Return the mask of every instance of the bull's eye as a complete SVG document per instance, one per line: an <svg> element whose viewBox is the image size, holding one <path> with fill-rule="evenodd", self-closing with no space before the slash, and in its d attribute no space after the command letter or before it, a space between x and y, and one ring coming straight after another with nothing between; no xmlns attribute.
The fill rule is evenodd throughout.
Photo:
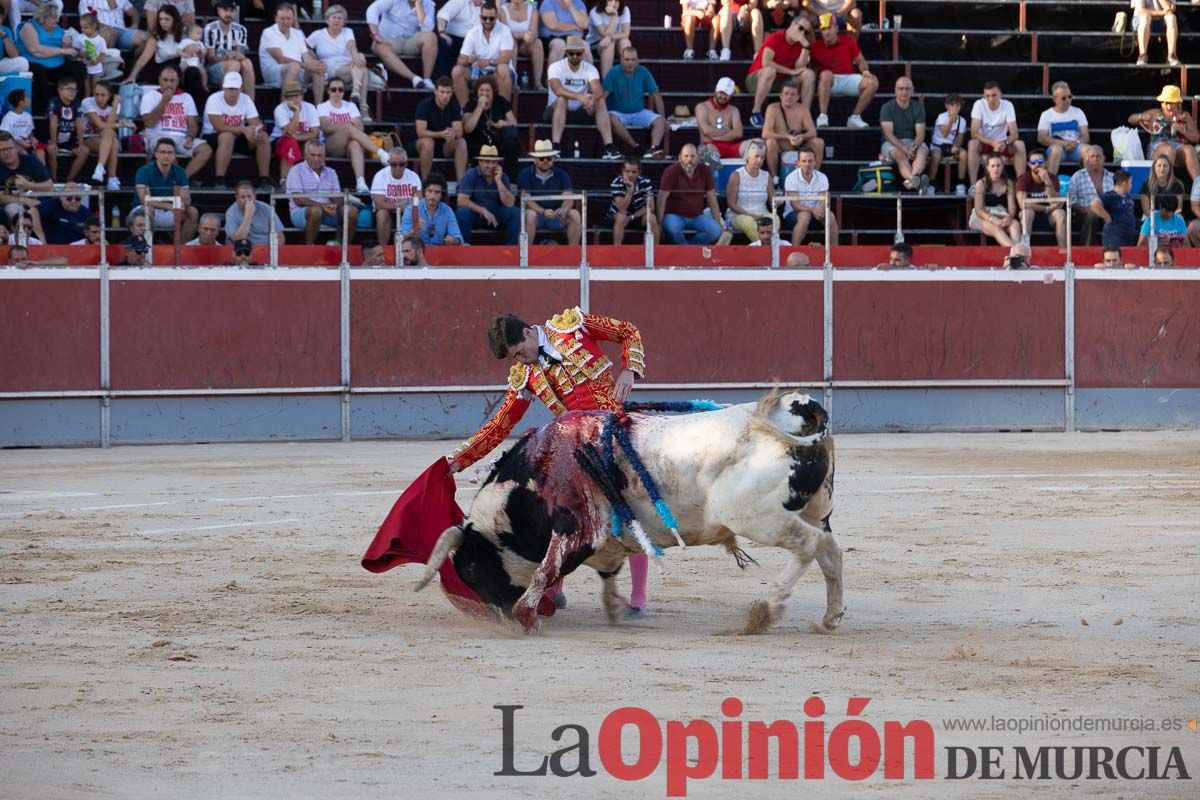
<svg viewBox="0 0 1200 800"><path fill-rule="evenodd" d="M473 564L466 564L462 570L462 576L465 581L473 581L475 576L475 569Z"/></svg>

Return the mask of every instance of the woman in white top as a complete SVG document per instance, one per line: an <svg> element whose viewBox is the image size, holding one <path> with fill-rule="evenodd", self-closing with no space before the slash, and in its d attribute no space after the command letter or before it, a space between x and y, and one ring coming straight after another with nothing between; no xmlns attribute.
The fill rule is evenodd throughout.
<svg viewBox="0 0 1200 800"><path fill-rule="evenodd" d="M352 99L357 97L360 113L365 123L370 121L368 100L369 76L365 56L358 50L354 35L345 25L348 14L342 5L331 5L323 12L327 28L313 32L307 38L307 43L314 51L319 59L327 65L326 75L339 77L349 82ZM318 103L325 98L316 97Z"/></svg>
<svg viewBox="0 0 1200 800"><path fill-rule="evenodd" d="M328 99L317 107L321 130L325 137L327 152L331 157L343 157L349 155L356 180L356 192L370 193L364 177L364 153L373 152L380 161L386 164L389 156L386 149L378 148L363 129L362 115L357 107L345 99L346 88L344 79L335 76L327 85Z"/></svg>
<svg viewBox="0 0 1200 800"><path fill-rule="evenodd" d="M163 65L170 64L177 68L181 76L180 87L192 96L198 108L202 107L208 95L204 88L204 80L198 67L183 68L180 62L180 43L186 35L180 14L174 5L164 4L157 10L157 32L148 39L145 46L129 74L121 83L128 84L137 82L139 75L153 57L157 68L152 77L157 79L157 72Z"/></svg>
<svg viewBox="0 0 1200 800"><path fill-rule="evenodd" d="M773 217L773 183L770 173L763 167L766 151L765 144L760 140L752 140L747 146L744 166L735 171L730 177L726 189L727 214L731 229L744 234L750 242L758 240L758 218Z"/></svg>
<svg viewBox="0 0 1200 800"><path fill-rule="evenodd" d="M499 21L510 29L519 54L530 58L533 88L536 92L544 90L543 79L544 71L545 49L542 40L536 36L539 28L537 4L531 0L513 0L498 7Z"/></svg>
<svg viewBox="0 0 1200 800"><path fill-rule="evenodd" d="M587 39L590 46L596 49L599 56L601 81L614 64L614 54L619 54L630 45L630 11L624 0L598 0L589 13L590 26Z"/></svg>

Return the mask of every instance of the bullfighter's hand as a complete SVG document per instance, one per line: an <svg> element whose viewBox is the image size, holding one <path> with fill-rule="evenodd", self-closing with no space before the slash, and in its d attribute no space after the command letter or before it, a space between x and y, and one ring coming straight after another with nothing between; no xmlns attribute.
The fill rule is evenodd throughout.
<svg viewBox="0 0 1200 800"><path fill-rule="evenodd" d="M628 397L634 385L635 379L634 373L626 368L619 376L616 382L615 393L615 399L620 403L624 403Z"/></svg>

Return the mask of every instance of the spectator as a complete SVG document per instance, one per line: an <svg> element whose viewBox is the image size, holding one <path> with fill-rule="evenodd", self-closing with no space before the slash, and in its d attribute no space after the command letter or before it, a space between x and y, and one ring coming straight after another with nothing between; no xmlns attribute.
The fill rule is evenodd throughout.
<svg viewBox="0 0 1200 800"><path fill-rule="evenodd" d="M730 229L742 233L751 243L757 239L757 219L764 217L774 217L774 186L771 175L764 167L766 148L762 141L756 139L747 142L744 165L736 170L729 178L726 189L727 218Z"/></svg>
<svg viewBox="0 0 1200 800"><path fill-rule="evenodd" d="M819 225L823 237L826 224L826 195L829 191L829 182L827 176L816 169L816 157L811 148L804 146L798 150L797 169L788 174L784 184L784 190L788 198L791 209L785 217L783 228L791 230L791 243L798 246L804 241L813 222ZM832 243L837 243L838 227L836 218L830 212L828 220L829 232Z"/></svg>
<svg viewBox="0 0 1200 800"><path fill-rule="evenodd" d="M429 267L425 254L424 244L419 237L410 235L405 237L402 241L401 246L402 262L405 267Z"/></svg>
<svg viewBox="0 0 1200 800"><path fill-rule="evenodd" d="M383 245L377 239L365 239L361 245L361 261L360 266L367 268L381 268L389 266L385 260L385 253Z"/></svg>
<svg viewBox="0 0 1200 800"><path fill-rule="evenodd" d="M795 81L799 88L800 103L806 110L810 110L816 81L816 73L809 68L812 37L812 22L805 17L797 15L784 30L771 33L757 50L746 79L747 89L755 94L749 122L753 128L763 127L765 121L761 110L775 84L787 80Z"/></svg>
<svg viewBox="0 0 1200 800"><path fill-rule="evenodd" d="M565 58L567 40L573 37L583 38L586 34L590 25L587 8L582 0L541 0L538 16L540 27L540 37L547 42L548 64L553 64ZM584 59L590 63L592 59L591 50L585 48Z"/></svg>
<svg viewBox="0 0 1200 800"><path fill-rule="evenodd" d="M274 154L279 158L280 180L284 182L291 167L302 160L304 143L319 137L321 133L321 123L317 108L303 99L304 89L298 82L292 81L284 84L282 91L282 100L274 110L274 126L270 137L275 141Z"/></svg>
<svg viewBox="0 0 1200 800"><path fill-rule="evenodd" d="M968 227L992 237L998 244L1008 247L1021 240L1021 224L1016 217L1017 207L1013 182L1004 174L1004 158L998 153L990 153L986 161L986 173L975 185L973 208L968 223Z"/></svg>
<svg viewBox="0 0 1200 800"><path fill-rule="evenodd" d="M862 11L856 6L856 0L803 0L803 8L810 18L818 20L821 15L828 14L835 16L839 26L845 29L849 35L857 38L862 28Z"/></svg>
<svg viewBox="0 0 1200 800"><path fill-rule="evenodd" d="M473 229L486 227L504 232L506 245L518 245L520 238L520 209L510 183L500 168L501 156L494 146L484 145L477 157L477 166L464 175L458 187L456 217L463 244L471 244Z"/></svg>
<svg viewBox="0 0 1200 800"><path fill-rule="evenodd" d="M614 178L610 187L611 201L604 223L612 228L614 246L623 244L625 231L630 228L645 230L651 209L653 185L649 178L641 174L639 159L635 156L627 156L624 162L621 174Z"/></svg>
<svg viewBox="0 0 1200 800"><path fill-rule="evenodd" d="M49 129L49 135L46 147L46 158L52 180L58 181L58 161L60 150L70 152L75 156L68 173L67 182L73 181L86 163L90 151L83 143L84 122L78 97L79 85L74 78L64 77L59 79L56 97L50 101L47 109Z"/></svg>
<svg viewBox="0 0 1200 800"><path fill-rule="evenodd" d="M99 245L101 237L101 222L99 216L90 216L85 222L83 228L83 234L82 238L71 242L70 245Z"/></svg>
<svg viewBox="0 0 1200 800"><path fill-rule="evenodd" d="M1154 237L1158 246L1182 246L1186 243L1187 227L1181 216L1177 214L1178 204L1174 195L1162 195L1158 200L1156 213L1144 217L1136 246L1140 248L1146 245L1149 238Z"/></svg>
<svg viewBox="0 0 1200 800"><path fill-rule="evenodd" d="M1104 213L1104 224L1101 241L1103 245L1117 247L1135 245L1137 236L1137 225L1134 213L1134 201L1132 195L1132 175L1121 168L1113 175L1113 189L1105 192L1099 199Z"/></svg>
<svg viewBox="0 0 1200 800"><path fill-rule="evenodd" d="M773 217L761 217L755 220L756 226L756 234L748 246L760 246L771 247L774 236L774 226L775 222Z"/></svg>
<svg viewBox="0 0 1200 800"><path fill-rule="evenodd" d="M264 30L259 38L259 65L265 84L274 86L293 81L305 84L312 82L314 99L324 97L324 86L328 71L326 66L313 55L302 32L295 26L295 6L285 2L277 4L275 12L275 24Z"/></svg>
<svg viewBox="0 0 1200 800"><path fill-rule="evenodd" d="M215 153L215 187L226 188L226 174L234 152L255 157L261 190L270 191L275 185L269 174L271 150L268 134L264 130L253 102L241 92L242 80L240 74L231 72L223 77L223 91L210 96L205 104L203 134L208 145Z"/></svg>
<svg viewBox="0 0 1200 800"><path fill-rule="evenodd" d="M21 153L11 133L0 130L0 200L9 225L19 213L29 213L33 218L35 230L40 229L40 218L37 211L39 199L19 196L15 192L45 192L53 190L53 182L45 165L33 156Z"/></svg>
<svg viewBox="0 0 1200 800"><path fill-rule="evenodd" d="M532 88L536 93L544 90L543 82L545 55L545 46L538 35L539 25L537 4L531 0L510 0L499 7L500 20L512 33L518 54L529 58L532 72Z"/></svg>
<svg viewBox="0 0 1200 800"><path fill-rule="evenodd" d="M479 11L479 24L471 29L466 35L451 74L456 99L461 106L466 104L468 99L468 82L489 75L495 80L498 94L510 102L516 78L514 62L515 45L511 32L504 26L498 24L498 10L493 0L485 0Z"/></svg>
<svg viewBox="0 0 1200 800"><path fill-rule="evenodd" d="M221 245L221 215L214 213L206 213L200 216L197 228L197 237L187 242L186 245L202 245L217 246Z"/></svg>
<svg viewBox="0 0 1200 800"><path fill-rule="evenodd" d="M198 106L207 96L205 78L198 66L182 67L180 51L182 41L185 37L179 13L173 5L165 5L157 12L158 23L155 34L149 39L127 77L121 82L127 84L136 83L141 72L152 58L159 70L170 64L180 71L182 88L191 96Z"/></svg>
<svg viewBox="0 0 1200 800"><path fill-rule="evenodd" d="M14 244L9 247L7 258L7 266L20 269L24 269L33 266L67 266L67 261L64 257L58 256L34 260L29 259L28 248L22 245Z"/></svg>
<svg viewBox="0 0 1200 800"><path fill-rule="evenodd" d="M1193 218L1192 222L1189 225L1189 246L1196 247L1200 246L1200 178L1196 178L1192 183L1189 199Z"/></svg>
<svg viewBox="0 0 1200 800"><path fill-rule="evenodd" d="M18 17L12 14L9 0L0 0L0 43L0 73L24 72L29 71L29 61L19 54L15 32L8 24L10 20Z"/></svg>
<svg viewBox="0 0 1200 800"><path fill-rule="evenodd" d="M456 176L460 178L465 173L467 160L467 147L463 134L462 110L453 95L453 83L449 77L440 77L437 82L433 97L426 98L419 103L415 113L420 175L424 178L429 174L435 154L440 150L441 156L454 159Z"/></svg>
<svg viewBox="0 0 1200 800"><path fill-rule="evenodd" d="M1086 145L1081 148L1084 168L1077 171L1071 176L1068 193L1072 207L1074 219L1081 221L1081 243L1086 246L1096 244L1100 239L1101 227L1098 223L1110 221L1099 198L1114 187L1112 174L1104 169L1104 151L1099 145Z"/></svg>
<svg viewBox="0 0 1200 800"><path fill-rule="evenodd" d="M599 73L606 77L613 66L615 55L631 47L630 38L631 22L629 6L622 0L596 0L589 14L589 28L587 34L587 44L598 52L600 65Z"/></svg>
<svg viewBox="0 0 1200 800"><path fill-rule="evenodd" d="M491 145L497 148L503 159L505 173L516 175L518 168L518 161L520 154L517 138L518 123L509 101L498 94L494 78L485 75L476 80L473 96L464 109L462 121L469 156L476 157L484 145Z"/></svg>
<svg viewBox="0 0 1200 800"><path fill-rule="evenodd" d="M924 172L929 153L924 143L926 120L925 110L922 104L913 100L914 87L910 78L902 76L894 83L895 98L884 104L880 112L880 123L883 139L880 157L883 161L895 163L902 179L904 187L922 193L929 185L929 178Z"/></svg>
<svg viewBox="0 0 1200 800"><path fill-rule="evenodd" d="M631 127L650 128L650 144L645 156L648 160L663 157L662 142L666 127L665 116L665 106L658 85L648 69L639 64L637 51L632 47L626 47L621 52L621 63L604 74L603 88L613 133L632 149L636 147L636 143L627 129ZM645 107L648 96L652 108Z"/></svg>
<svg viewBox="0 0 1200 800"><path fill-rule="evenodd" d="M4 241L8 244L13 245L23 243L32 246L39 246L45 244L44 238L39 231L35 231L33 219L29 214L23 214L16 221L13 232L10 233L0 226L0 234L4 235Z"/></svg>
<svg viewBox="0 0 1200 800"><path fill-rule="evenodd" d="M681 7L680 24L685 38L685 49L682 59L691 60L695 57L694 47L695 29L709 29L708 42L709 46L708 55L709 60L716 61L720 59L716 47L722 37L721 25L723 20L717 15L717 0L679 0Z"/></svg>
<svg viewBox="0 0 1200 800"><path fill-rule="evenodd" d="M454 213L442 200L447 184L444 176L436 172L431 172L426 178L422 192L423 198L422 202L407 206L402 215L400 231L402 236L417 235L426 246L457 245L462 242L462 235Z"/></svg>
<svg viewBox="0 0 1200 800"><path fill-rule="evenodd" d="M53 198L40 209L47 244L69 244L85 237L85 224L93 217L91 211L83 205L82 196L73 192L79 191L80 187L73 183L68 183L60 197Z"/></svg>
<svg viewBox="0 0 1200 800"><path fill-rule="evenodd" d="M165 138L175 143L177 156L190 159L185 170L190 180L206 166L213 154L213 149L207 142L198 137L201 127L195 102L191 95L179 90L179 74L177 69L167 65L160 72L158 78L158 88L144 93L141 98L140 112L144 130L144 138L148 152L153 153L158 141ZM238 77L237 73L229 73Z"/></svg>
<svg viewBox="0 0 1200 800"><path fill-rule="evenodd" d="M438 45L435 33L436 9L432 0L376 0L367 8L366 17L372 40L372 50L389 70L410 81L414 88L432 91L434 87L432 77L438 55ZM422 62L421 76L416 75L401 59L419 56Z"/></svg>
<svg viewBox="0 0 1200 800"><path fill-rule="evenodd" d="M824 139L818 136L814 121L808 108L799 101L799 85L793 80L787 80L781 85L779 101L767 107L762 137L766 140L768 168L773 175L779 175L781 155L787 152L797 152L807 145L816 155L816 166L819 170L824 152Z"/></svg>
<svg viewBox="0 0 1200 800"><path fill-rule="evenodd" d="M1016 187L1017 204L1021 211L1021 227L1023 234L1022 239L1027 241L1036 221L1040 218L1047 219L1054 229L1058 246L1065 247L1067 242L1066 210L1062 204L1053 204L1049 201L1060 196L1057 178L1047 170L1047 156L1044 150L1035 149L1029 155L1027 172L1017 178Z"/></svg>
<svg viewBox="0 0 1200 800"><path fill-rule="evenodd" d="M376 173L372 181L371 192L375 215L376 233L380 242L392 242L393 221L398 207L404 207L412 204L413 198L421 194L422 184L417 174L407 168L407 154L403 147L396 147L389 151L387 166Z"/></svg>
<svg viewBox="0 0 1200 800"><path fill-rule="evenodd" d="M1029 245L1022 241L1018 241L1011 246L1008 254L1002 263L1002 268L1007 270L1024 269L1029 268L1032 255Z"/></svg>
<svg viewBox="0 0 1200 800"><path fill-rule="evenodd" d="M153 161L144 165L137 170L135 177L137 196L142 207L153 212L152 222L154 228L171 230L178 235L177 241L185 241L191 238L196 229L198 212L191 202L188 177L184 169L178 166L175 143L164 137L158 141L155 147Z"/></svg>
<svg viewBox="0 0 1200 800"><path fill-rule="evenodd" d="M32 116L28 110L30 102L24 89L15 89L7 94L7 99L10 109L0 122L0 130L7 131L12 135L20 151L24 154L32 154L44 163L45 155L45 145L39 142L34 132L35 124Z"/></svg>
<svg viewBox="0 0 1200 800"><path fill-rule="evenodd" d="M550 140L538 140L530 154L533 163L522 170L518 176L517 184L523 198L527 200L525 211L525 229L529 233L530 241L534 240L537 230L566 231L568 244L579 244L582 232L582 219L573 199L555 200L544 206L535 201L537 197L549 195L556 196L571 192L573 187L570 177L564 169L554 163L558 152Z"/></svg>
<svg viewBox="0 0 1200 800"><path fill-rule="evenodd" d="M336 77L351 83L351 98L357 98L360 114L366 122L370 122L369 107L369 73L364 55L358 51L353 32L346 28L347 11L342 5L331 5L324 10L325 28L309 34L305 42L326 69L326 79ZM325 99L317 93L317 88L314 83L314 101Z"/></svg>
<svg viewBox="0 0 1200 800"><path fill-rule="evenodd" d="M87 81L85 92L90 96L95 85L105 77L106 69L113 78L120 72L117 59L109 59L107 54L108 44L99 31L99 22L94 14L83 13L79 19L80 33L74 40L74 45L80 52L80 59L84 62ZM6 41L5 46L11 46L16 53L15 45Z"/></svg>
<svg viewBox="0 0 1200 800"><path fill-rule="evenodd" d="M884 264L880 264L878 268L885 271L892 269L909 269L913 268L912 260L913 254L913 248L905 242L895 242L890 248L888 261Z"/></svg>
<svg viewBox="0 0 1200 800"><path fill-rule="evenodd" d="M149 39L149 33L139 29L139 11L127 0L81 0L78 13L95 15L100 24L100 33L105 38L108 47L118 49L123 52L140 52ZM49 3L38 6L39 10L55 4Z"/></svg>
<svg viewBox="0 0 1200 800"><path fill-rule="evenodd" d="M722 49L719 55L720 61L729 61L731 57L731 42L733 30L750 31L753 47L756 53L762 48L764 41L764 25L763 16L757 0L721 0L721 8L718 12L722 44Z"/></svg>
<svg viewBox="0 0 1200 800"><path fill-rule="evenodd" d="M967 154L963 148L963 141L966 130L966 122L961 116L963 101L959 94L949 94L945 100L945 110L936 118L932 139L931 156L928 175L931 180L935 180L942 159L947 157L957 159L958 194L965 195L966 191L965 183L968 163Z"/></svg>
<svg viewBox="0 0 1200 800"><path fill-rule="evenodd" d="M357 210L346 203L336 172L325 164L326 153L325 145L315 140L311 140L305 144L305 160L290 170L286 183L286 190L291 196L289 202L290 217L293 226L305 230L305 244L314 244L321 226L334 226L337 230L339 239L344 227L348 232L349 239L353 239L357 228Z"/></svg>
<svg viewBox="0 0 1200 800"><path fill-rule="evenodd" d="M124 251L124 257L121 261L117 263L117 266L145 266L149 265L150 250L149 244L143 239L137 239L126 242L123 247Z"/></svg>
<svg viewBox="0 0 1200 800"><path fill-rule="evenodd" d="M1181 92L1178 86L1170 85L1164 87L1157 98L1161 107L1130 115L1128 123L1139 126L1151 134L1150 144L1152 157L1163 155L1168 156L1173 169L1177 162L1176 152L1182 153L1190 179L1194 181L1200 174L1200 162L1197 158L1196 146L1200 141L1200 132L1195 119L1183 109Z"/></svg>
<svg viewBox="0 0 1200 800"><path fill-rule="evenodd" d="M722 234L721 217L713 174L707 165L701 164L696 146L689 143L680 148L677 163L669 166L664 170L661 180L657 211L661 230L667 242L673 244L688 244L687 233L694 232L691 244L713 244Z"/></svg>
<svg viewBox="0 0 1200 800"><path fill-rule="evenodd" d="M249 240L243 239L233 241L234 260L231 266L244 267L262 266L263 265L252 261L253 247Z"/></svg>
<svg viewBox="0 0 1200 800"><path fill-rule="evenodd" d="M971 113L971 137L968 144L968 171L972 182L978 178L981 159L995 153L1001 156L1003 160L1012 160L1017 176L1025 172L1026 149L1024 143L1020 141L1014 105L1010 101L1004 100L998 83L990 81L985 83L982 98L975 101Z"/></svg>
<svg viewBox="0 0 1200 800"><path fill-rule="evenodd" d="M1160 244L1154 253L1154 268L1175 268L1175 257L1173 247L1166 244Z"/></svg>
<svg viewBox="0 0 1200 800"><path fill-rule="evenodd" d="M168 5L173 6L179 14L186 29L196 24L196 12L194 0L145 0L140 9L146 14L147 30L152 36L156 33L157 13L160 9Z"/></svg>
<svg viewBox="0 0 1200 800"><path fill-rule="evenodd" d="M47 3L37 7L32 16L18 27L18 54L27 60L29 69L32 74L34 116L39 116L43 114L51 97L51 88L62 78L73 78L78 87L86 82L86 70L83 63L77 60L78 51L68 46L64 47L64 31L58 24L61 7L52 3Z"/></svg>
<svg viewBox="0 0 1200 800"><path fill-rule="evenodd" d="M744 132L739 110L731 102L732 95L736 92L736 85L731 78L723 77L717 83L712 97L696 105L694 111L702 145L703 161L707 164L718 164L721 158L740 158L744 156L746 145L743 141Z"/></svg>
<svg viewBox="0 0 1200 800"><path fill-rule="evenodd" d="M561 138L566 124L592 126L597 127L604 145L603 159L620 159L624 155L613 145L612 126L598 72L592 64L582 61L587 48L581 38L573 36L566 41L566 59L552 62L548 71L549 101L542 121L551 123L554 149L560 149Z"/></svg>
<svg viewBox="0 0 1200 800"><path fill-rule="evenodd" d="M118 158L120 150L120 143L118 138L119 122L112 89L107 83L97 82L91 97L85 98L81 105L81 112L84 118L84 145L89 151L97 156L97 165L92 175L92 181L103 184L107 175L107 190L119 190L121 186L117 173Z"/></svg>
<svg viewBox="0 0 1200 800"><path fill-rule="evenodd" d="M126 227L129 235L121 244L126 247L137 241L147 244L147 219L145 209L140 206L134 208L126 218Z"/></svg>
<svg viewBox="0 0 1200 800"><path fill-rule="evenodd" d="M1061 162L1081 163L1079 144L1087 144L1090 140L1087 117L1082 110L1072 105L1072 94L1069 85L1063 81L1058 81L1051 87L1053 106L1041 113L1037 127L1038 143L1046 148L1047 170L1057 177Z"/></svg>
<svg viewBox="0 0 1200 800"><path fill-rule="evenodd" d="M247 28L236 21L238 6L236 0L218 0L215 4L218 19L206 24L203 33L203 42L206 49L205 56L209 86L221 86L225 74L232 72L240 74L243 80L243 92L254 101L256 87L254 67L249 55Z"/></svg>
<svg viewBox="0 0 1200 800"><path fill-rule="evenodd" d="M829 126L827 111L831 96L843 96L858 97L854 109L847 121L847 126L859 129L869 127L860 115L873 99L878 88L878 80L872 73L855 39L851 36L839 33L837 19L828 14L824 14L819 17L820 37L811 45L811 59L815 69L819 70L817 89L819 112L816 122L817 128Z"/></svg>
<svg viewBox="0 0 1200 800"><path fill-rule="evenodd" d="M438 49L434 74L439 78L449 76L459 54L465 38L471 29L479 26L480 8L484 0L449 0L436 12L436 24L438 36L436 44Z"/></svg>
<svg viewBox="0 0 1200 800"><path fill-rule="evenodd" d="M1143 217L1150 215L1154 207L1164 195L1175 195L1177 208L1182 208L1185 195L1187 191L1182 181L1175 177L1170 159L1164 155L1160 154L1154 158L1150 173L1140 189L1139 193L1142 213Z"/></svg>
<svg viewBox="0 0 1200 800"><path fill-rule="evenodd" d="M1093 265L1097 269L1119 268L1123 267L1129 270L1137 268L1133 263L1127 263L1123 264L1123 259L1120 248L1115 246L1104 246L1102 252L1102 261Z"/></svg>
<svg viewBox="0 0 1200 800"><path fill-rule="evenodd" d="M225 228L231 240L248 240L254 245L268 245L273 232L282 236L286 226L271 206L267 203L256 199L255 187L252 182L243 180L237 184L234 203L225 211Z"/></svg>
<svg viewBox="0 0 1200 800"><path fill-rule="evenodd" d="M1134 15L1131 28L1136 32L1139 54L1136 65L1144 65L1148 63L1148 47L1155 19L1163 21L1167 46L1167 63L1172 67L1179 67L1181 63L1177 56L1178 24L1175 12L1175 0L1130 0Z"/></svg>
<svg viewBox="0 0 1200 800"><path fill-rule="evenodd" d="M365 162L365 153L373 153L380 162L387 163L387 150L378 147L365 131L361 114L357 107L346 99L345 81L335 77L328 82L329 99L318 106L317 113L329 155L336 157L349 156L356 183L355 191L364 194L370 191L364 176ZM417 108L419 135L422 106L429 101L424 101Z"/></svg>

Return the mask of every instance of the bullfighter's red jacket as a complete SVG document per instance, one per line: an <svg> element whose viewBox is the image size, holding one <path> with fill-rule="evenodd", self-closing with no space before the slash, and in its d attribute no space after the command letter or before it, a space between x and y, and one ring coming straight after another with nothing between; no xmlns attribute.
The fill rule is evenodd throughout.
<svg viewBox="0 0 1200 800"><path fill-rule="evenodd" d="M492 418L474 435L465 441L451 456L464 469L486 455L506 438L528 409L533 395L540 399L556 417L568 411L587 410L621 411L621 407L615 398L615 379L612 373L612 363L602 350L598 340L621 343L623 368L633 371L640 379L645 373L645 359L641 336L636 326L612 318L584 313L576 307L567 309L544 323L543 330L547 340L563 358L561 362L545 365L543 359L533 365L517 364L510 369L507 391L503 403Z"/></svg>

